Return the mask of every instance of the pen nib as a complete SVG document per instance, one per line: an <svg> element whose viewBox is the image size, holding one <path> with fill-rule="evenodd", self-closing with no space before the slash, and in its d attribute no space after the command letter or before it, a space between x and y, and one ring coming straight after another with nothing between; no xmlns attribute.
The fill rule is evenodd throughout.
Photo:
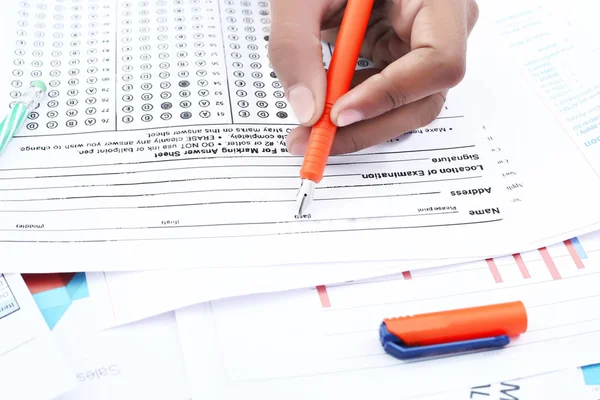
<svg viewBox="0 0 600 400"><path fill-rule="evenodd" d="M312 181L306 179L302 179L301 185L298 192L296 200L296 205L298 209L298 215L303 215L313 201L313 197L316 184Z"/></svg>

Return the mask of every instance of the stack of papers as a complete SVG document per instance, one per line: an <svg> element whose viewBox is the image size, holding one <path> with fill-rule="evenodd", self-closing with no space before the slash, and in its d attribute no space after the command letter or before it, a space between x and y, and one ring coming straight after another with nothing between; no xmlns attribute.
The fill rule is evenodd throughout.
<svg viewBox="0 0 600 400"><path fill-rule="evenodd" d="M295 201L302 159L286 152L285 137L298 123L267 57L271 18L268 0L15 0L6 3L0 20L10 55L0 61L5 111L36 78L48 84L47 96L0 156L0 363L1 391L8 400L148 399L323 398L361 399L381 395L401 400L532 399L600 399L600 300L600 208L600 77L595 70L600 58L593 4L535 0L479 1L480 18L470 38L467 76L450 94L437 120L388 142L355 153L330 157L323 181L318 185L309 215L296 215ZM527 331L500 349L400 360L387 353L380 342L380 324L387 318L520 301L527 311ZM323 63L328 67L334 47L323 42ZM373 68L371 60L360 58L356 69Z"/></svg>

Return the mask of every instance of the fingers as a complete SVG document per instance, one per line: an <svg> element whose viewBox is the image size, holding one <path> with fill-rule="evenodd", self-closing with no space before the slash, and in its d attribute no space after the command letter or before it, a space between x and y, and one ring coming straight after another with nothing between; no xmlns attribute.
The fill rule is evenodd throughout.
<svg viewBox="0 0 600 400"><path fill-rule="evenodd" d="M380 23L372 26L367 32L360 52L360 56L370 60L375 64L377 68L382 69L406 54L410 51L409 45L398 37L398 36L390 26L384 23ZM322 40L328 43L335 43L338 34L338 30L323 31L321 36Z"/></svg>
<svg viewBox="0 0 600 400"><path fill-rule="evenodd" d="M289 152L294 155L304 155L307 146L310 130L309 128L302 127L295 130L287 136L286 145ZM351 88L361 83L366 79L381 71L380 70L372 68L357 70L354 75L351 84Z"/></svg>
<svg viewBox="0 0 600 400"><path fill-rule="evenodd" d="M369 25L360 50L360 56L373 61L378 68L382 68L406 54L410 49L407 43L400 39L392 27L390 20L390 4L384 0L380 0L374 5L372 13L370 17ZM339 30L339 26L332 29L324 30L321 34L321 40L331 44L335 44Z"/></svg>
<svg viewBox="0 0 600 400"><path fill-rule="evenodd" d="M301 124L308 125L314 124L320 116L324 105L326 89L326 74L323 63L322 47L320 39L321 25L324 3L320 0L304 0L300 1L282 0L271 0L272 21L268 49L270 62L285 91L286 95L295 114Z"/></svg>
<svg viewBox="0 0 600 400"><path fill-rule="evenodd" d="M364 121L358 124L342 128L333 145L331 151L332 155L356 152L385 142L412 130L417 129L430 124L435 120L443 108L447 94L447 90L442 92L433 94L411 103L401 108L396 109L378 118Z"/></svg>
<svg viewBox="0 0 600 400"><path fill-rule="evenodd" d="M302 127L295 130L292 134L288 135L286 144L289 152L296 155L304 154L308 141L310 129ZM380 69L372 68L367 68L355 71L351 84L351 88L355 87L363 82L370 77L380 72Z"/></svg>
<svg viewBox="0 0 600 400"><path fill-rule="evenodd" d="M469 18L472 13L467 9L472 2L465 0L423 0L418 8L414 8L414 2L400 0L394 3L391 12L391 21L398 36L410 44L411 51L388 65L382 72L371 77L350 91L336 102L332 110L332 121L341 127L380 116L388 112L455 86L463 79L466 67L466 44L469 31Z"/></svg>
<svg viewBox="0 0 600 400"><path fill-rule="evenodd" d="M479 18L479 8L477 3L476 0L467 0L467 5L466 3L467 11L468 34L470 35L473 29Z"/></svg>
<svg viewBox="0 0 600 400"><path fill-rule="evenodd" d="M379 117L367 120L339 129L335 137L330 154L335 155L357 152L395 138L407 132L427 125L434 121L441 111L448 91L444 91L426 97L391 111ZM311 128L300 127L288 134L288 151L294 155L304 155L307 146Z"/></svg>
<svg viewBox="0 0 600 400"><path fill-rule="evenodd" d="M353 76L353 78L351 84L351 88L355 87L363 82L367 79L376 74L380 72L380 69L372 68L366 68L364 69L356 70Z"/></svg>

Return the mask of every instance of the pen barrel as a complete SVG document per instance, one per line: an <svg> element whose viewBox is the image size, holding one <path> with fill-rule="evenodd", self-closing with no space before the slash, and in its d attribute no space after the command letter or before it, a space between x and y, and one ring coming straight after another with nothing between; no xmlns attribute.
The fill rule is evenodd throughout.
<svg viewBox="0 0 600 400"><path fill-rule="evenodd" d="M304 161L300 171L300 177L318 183L322 180L324 172L336 132L338 128L331 121L330 114L334 103L350 89L356 65L370 18L374 0L349 0L346 6L334 48L327 76L327 85L326 102L323 114L318 122L312 128L307 149L304 156Z"/></svg>
<svg viewBox="0 0 600 400"><path fill-rule="evenodd" d="M25 106L28 113L32 111L38 107L44 95L44 91L38 87L34 86L30 86L17 101L16 104L21 104Z"/></svg>
<svg viewBox="0 0 600 400"><path fill-rule="evenodd" d="M420 346L468 340L504 335L511 336L518 336L527 330L528 319L526 309L521 301L513 302L422 314L413 316L386 319L386 328L401 339L408 346Z"/></svg>
<svg viewBox="0 0 600 400"><path fill-rule="evenodd" d="M318 183L322 180L324 172L331 149L337 128L338 127L331 122L330 115L332 104L326 104L323 114L319 121L312 127L306 152L305 151L304 160L300 172L300 177Z"/></svg>
<svg viewBox="0 0 600 400"><path fill-rule="evenodd" d="M327 93L326 102L333 104L350 89L362 45L371 15L374 0L348 0L336 39L328 71L327 82Z"/></svg>
<svg viewBox="0 0 600 400"><path fill-rule="evenodd" d="M29 110L27 105L20 103L15 103L9 114L0 123L0 152L4 150L9 141L25 122L29 114Z"/></svg>

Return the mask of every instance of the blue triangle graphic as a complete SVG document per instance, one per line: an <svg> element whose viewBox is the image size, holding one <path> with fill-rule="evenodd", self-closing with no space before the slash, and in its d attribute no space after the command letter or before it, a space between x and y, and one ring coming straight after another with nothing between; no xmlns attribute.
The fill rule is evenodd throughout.
<svg viewBox="0 0 600 400"><path fill-rule="evenodd" d="M86 279L85 273L81 272L74 275L70 282L66 286L57 288L43 292L36 293L33 297L49 327L53 329L71 305L73 301L84 298L89 296L89 292Z"/></svg>

